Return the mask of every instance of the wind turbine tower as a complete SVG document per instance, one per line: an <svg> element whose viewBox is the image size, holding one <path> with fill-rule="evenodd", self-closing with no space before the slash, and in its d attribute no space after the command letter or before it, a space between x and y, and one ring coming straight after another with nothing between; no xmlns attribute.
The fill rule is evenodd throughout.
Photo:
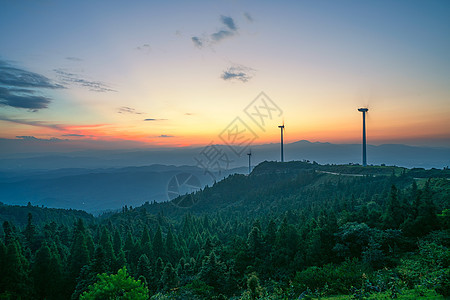
<svg viewBox="0 0 450 300"><path fill-rule="evenodd" d="M284 123L283 121L283 125L278 126L281 130L281 162L284 162L284 158L283 143L283 133L285 126L284 127Z"/></svg>
<svg viewBox="0 0 450 300"><path fill-rule="evenodd" d="M368 108L358 108L358 112L362 112L363 120L363 128L362 147L362 160L363 166L367 166L366 151L366 132L365 115L367 111L368 113Z"/></svg>
<svg viewBox="0 0 450 300"><path fill-rule="evenodd" d="M252 154L250 149L249 153L247 153L249 160L248 159L249 166L249 170L248 172L250 175L251 171L251 156Z"/></svg>

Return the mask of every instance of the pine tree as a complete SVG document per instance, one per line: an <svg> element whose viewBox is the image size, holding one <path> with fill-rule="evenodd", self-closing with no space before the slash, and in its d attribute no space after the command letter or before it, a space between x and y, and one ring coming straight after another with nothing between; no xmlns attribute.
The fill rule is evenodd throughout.
<svg viewBox="0 0 450 300"><path fill-rule="evenodd" d="M383 224L384 228L391 229L398 229L401 224L403 223L404 219L404 212L398 198L398 191L395 185L392 185L385 211L383 219Z"/></svg>
<svg viewBox="0 0 450 300"><path fill-rule="evenodd" d="M276 234L277 230L276 225L273 219L271 219L268 225L265 238L266 242L270 245L274 245L276 240Z"/></svg>
<svg viewBox="0 0 450 300"><path fill-rule="evenodd" d="M35 289L36 293L39 298L44 299L48 297L49 291L49 285L47 284L52 276L51 271L49 268L52 259L51 254L50 248L45 244L43 244L36 254L35 262L33 268L33 274Z"/></svg>
<svg viewBox="0 0 450 300"><path fill-rule="evenodd" d="M177 246L176 246L173 234L171 228L169 228L168 235L167 233L165 246L167 257L167 259L172 263L176 261L177 260L177 256L176 252Z"/></svg>
<svg viewBox="0 0 450 300"><path fill-rule="evenodd" d="M125 252L127 256L127 260L128 259L128 255L133 251L134 251L135 243L134 245L134 240L130 231L127 232L127 237L126 237L123 249Z"/></svg>
<svg viewBox="0 0 450 300"><path fill-rule="evenodd" d="M170 262L168 263L167 263L164 269L161 277L161 281L162 287L164 290L168 290L176 287L178 282L178 278L176 273L175 270Z"/></svg>
<svg viewBox="0 0 450 300"><path fill-rule="evenodd" d="M153 240L153 250L154 256L155 258L162 257L160 258L165 258L164 248L162 236L161 228L159 225L158 227Z"/></svg>
<svg viewBox="0 0 450 300"><path fill-rule="evenodd" d="M72 300L76 300L79 299L80 295L87 291L89 286L93 284L97 281L97 275L107 272L111 267L106 257L105 251L100 244L95 250L94 256L92 260L90 261L89 265L86 265L81 269L80 274L77 278L77 282L75 290L71 296Z"/></svg>
<svg viewBox="0 0 450 300"><path fill-rule="evenodd" d="M210 230L210 222L207 214L205 214L203 218L203 228L206 230Z"/></svg>
<svg viewBox="0 0 450 300"><path fill-rule="evenodd" d="M141 253L145 254L148 258L152 257L152 248L149 231L147 226L145 226L141 237L140 244Z"/></svg>
<svg viewBox="0 0 450 300"><path fill-rule="evenodd" d="M250 295L250 299L254 300L259 298L261 294L261 288L260 284L259 279L256 275L257 274L253 274L248 278L247 283L247 287Z"/></svg>
<svg viewBox="0 0 450 300"><path fill-rule="evenodd" d="M98 274L104 273L110 270L110 262L104 249L102 245L99 245L96 249L95 251L94 258L90 263L90 270L95 276Z"/></svg>
<svg viewBox="0 0 450 300"><path fill-rule="evenodd" d="M36 229L34 225L32 223L32 214L30 213L28 213L28 221L25 229L23 233L25 237L27 244L27 246L34 250L33 244L35 235L36 235Z"/></svg>
<svg viewBox="0 0 450 300"><path fill-rule="evenodd" d="M186 214L183 219L182 232L182 233L185 238L189 236L189 235L192 231L192 218L190 214Z"/></svg>
<svg viewBox="0 0 450 300"><path fill-rule="evenodd" d="M225 269L223 263L219 262L214 251L212 251L210 255L206 257L204 261L201 269L199 273L199 278L203 281L208 285L214 287L216 291L220 291L222 287L225 282Z"/></svg>
<svg viewBox="0 0 450 300"><path fill-rule="evenodd" d="M115 256L113 247L111 239L111 237L107 228L103 226L102 232L100 238L99 245L103 248L105 259L106 262L108 266L111 266L115 261Z"/></svg>
<svg viewBox="0 0 450 300"><path fill-rule="evenodd" d="M328 213L324 211L321 214L321 226L319 231L320 239L320 248L321 262L325 263L329 263L333 261L333 252L332 250L336 244L335 239L335 234L338 230L337 218L334 212L332 211Z"/></svg>
<svg viewBox="0 0 450 300"><path fill-rule="evenodd" d="M149 258L148 258L146 254L142 254L139 259L137 267L137 277L141 276L145 277L147 283L151 282L152 276L152 271Z"/></svg>
<svg viewBox="0 0 450 300"><path fill-rule="evenodd" d="M70 253L70 257L69 262L70 260L69 270L70 278L73 284L75 284L76 279L78 276L82 267L89 264L90 258L89 252L87 244L86 230L83 222L80 218L77 223L71 248Z"/></svg>
<svg viewBox="0 0 450 300"><path fill-rule="evenodd" d="M417 217L415 221L415 225L416 231L417 236L423 236L434 230L439 229L439 223L436 212L436 207L433 202L432 197L432 192L430 186L430 179L426 183L424 188L421 194L421 198L420 203L417 209Z"/></svg>
<svg viewBox="0 0 450 300"><path fill-rule="evenodd" d="M417 184L415 180L413 180L413 182L411 186L411 191L410 196L412 200L413 198L413 202L418 196L418 189Z"/></svg>
<svg viewBox="0 0 450 300"><path fill-rule="evenodd" d="M5 245L7 246L15 239L13 229L11 225L8 221L4 221L3 225L4 237Z"/></svg>
<svg viewBox="0 0 450 300"><path fill-rule="evenodd" d="M179 261L176 267L176 272L178 276L180 281L180 285L183 285L187 283L187 267L189 267L189 263L188 265L183 257L179 260Z"/></svg>
<svg viewBox="0 0 450 300"><path fill-rule="evenodd" d="M155 268L154 275L153 273L154 278L153 280L157 288L155 289L159 289L162 288L161 285L161 281L162 273L164 268L164 264L161 258L162 257L158 257L155 263Z"/></svg>
<svg viewBox="0 0 450 300"><path fill-rule="evenodd" d="M263 240L259 227L255 226L254 226L248 235L247 242L247 244L249 252L250 257L256 258L261 256L263 251Z"/></svg>
<svg viewBox="0 0 450 300"><path fill-rule="evenodd" d="M25 257L21 254L21 247L17 241L13 241L8 244L6 253L5 266L4 270L1 271L8 275L5 277L5 290L10 292L17 298L27 298L30 292L29 285L28 270L29 264Z"/></svg>
<svg viewBox="0 0 450 300"><path fill-rule="evenodd" d="M204 242L202 249L204 250L205 255L209 255L213 249L214 247L214 246L209 235L208 235Z"/></svg>
<svg viewBox="0 0 450 300"><path fill-rule="evenodd" d="M89 257L93 257L94 256L95 248L95 244L92 236L89 230L86 230L86 243L89 255Z"/></svg>
<svg viewBox="0 0 450 300"><path fill-rule="evenodd" d="M34 265L32 271L34 282L36 294L40 299L59 299L61 296L59 292L61 287L61 283L62 267L57 257L45 242L37 252Z"/></svg>
<svg viewBox="0 0 450 300"><path fill-rule="evenodd" d="M70 247L72 242L70 238L70 233L68 227L64 225L60 225L58 228L58 234L60 238L61 243L66 246L69 247Z"/></svg>
<svg viewBox="0 0 450 300"><path fill-rule="evenodd" d="M7 249L2 240L0 238L0 270L5 270L6 268L7 250ZM0 276L0 293L3 291L5 291L5 287L6 281L7 276Z"/></svg>
<svg viewBox="0 0 450 300"><path fill-rule="evenodd" d="M111 271L113 272L117 272L117 271L125 266L126 266L127 262L125 253L121 248L117 255L116 256L116 260L114 263L114 265Z"/></svg>
<svg viewBox="0 0 450 300"><path fill-rule="evenodd" d="M119 231L116 229L114 232L113 240L113 244L114 252L116 255L118 254L121 249L122 251L122 240Z"/></svg>

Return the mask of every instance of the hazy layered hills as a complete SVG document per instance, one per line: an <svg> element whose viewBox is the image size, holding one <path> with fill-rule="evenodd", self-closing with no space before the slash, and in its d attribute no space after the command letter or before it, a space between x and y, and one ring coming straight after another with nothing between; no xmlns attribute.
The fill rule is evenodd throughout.
<svg viewBox="0 0 450 300"><path fill-rule="evenodd" d="M332 200L340 199L343 194L337 198L333 191L344 184L347 197L356 196L361 197L367 193L379 194L389 189L391 184L395 183L401 188L409 186L415 180L423 183L428 178L436 178L436 185L450 193L450 170L426 169L408 169L397 167L346 165L323 165L301 161L294 161L286 163L264 162L255 167L250 176L244 175L246 168L233 169L221 175L226 178L215 183L200 168L185 166L180 167L157 165L152 166L102 169L64 169L44 172L38 171L10 174L0 173L0 202L10 205L21 205L23 208L0 205L0 219L8 219L9 215L19 216L18 223L26 223L26 214L33 208L33 214L39 215L39 223L58 213L59 210L40 210L39 206L84 210L91 213L120 210L125 206L134 206L139 212L143 207L149 212L155 214L162 212L167 215L182 216L187 212L198 213L214 212L223 209L229 209L234 212L273 213L280 209L287 210L298 205L314 205L315 201L326 199ZM187 176L193 176L199 180L199 184L193 189L189 189L190 181L183 181ZM178 181L178 196L168 193L173 190L173 178ZM72 211L69 216L88 218L83 212ZM33 206L26 206L29 201ZM321 193L310 193L315 190Z"/></svg>
<svg viewBox="0 0 450 300"><path fill-rule="evenodd" d="M201 157L202 148L185 147L177 148L162 148L123 150L91 150L71 152L58 151L57 144L53 153L43 152L23 153L23 148L12 147L17 143L24 141L17 140L0 139L0 171L35 170L51 170L66 168L103 168L137 166L148 166L154 164L173 165L177 166L188 165L197 165L195 158ZM385 164L405 167L442 168L450 165L450 148L419 147L395 144L387 144L378 146L368 145L367 149L368 163L376 165ZM303 141L285 144L285 160L306 160L315 161L321 164L344 164L361 162L361 144L337 144ZM252 164L256 165L261 162L279 160L280 154L279 143L252 145ZM218 149L227 155L229 162L224 168L242 167L248 164L247 155L248 149L234 148L235 153L228 146L217 145ZM24 149L41 149L30 144ZM49 141L34 141L34 143L52 143ZM236 156L235 151L242 154Z"/></svg>
<svg viewBox="0 0 450 300"><path fill-rule="evenodd" d="M167 148L169 149L127 150L96 150L60 153L7 153L0 156L0 201L6 204L25 205L30 202L34 205L43 205L48 207L81 209L92 213L120 209L123 205L138 206L146 202L157 202L166 201L175 197L179 194L184 194L212 184L214 180L200 165L196 166L196 158L201 158L202 148ZM408 167L441 168L450 165L450 148L438 148L416 147L401 145L386 145L374 146L368 145L368 163L378 165L382 164ZM296 160L305 160L314 161L320 164L352 164L360 162L361 146L356 144L347 144L313 143L306 141L300 141L285 145L285 157L287 161ZM229 163L221 165L221 173L215 172L214 176L217 181L230 174L238 173L246 174L248 161L247 150L239 157L226 146L218 145L217 149L228 155ZM274 161L279 159L279 144L252 145L252 165L254 166L264 161ZM186 181L191 174L195 180L184 186L179 181ZM336 172L331 165L325 171ZM174 184L182 187L178 191Z"/></svg>
<svg viewBox="0 0 450 300"><path fill-rule="evenodd" d="M102 211L119 209L125 205L132 206L142 205L144 202L165 201L175 196L177 192L183 194L192 191L188 188L177 190L176 181L185 181L189 175L194 179L192 189L203 187L213 183L213 178L206 174L203 169L197 167L183 166L178 167L174 166L152 165L153 166L100 169L65 169L49 171L17 172L12 173L4 172L0 173L0 201L6 204L25 205L30 202L34 205L50 207L80 209L94 214ZM220 175L216 174L218 180L231 173L242 172L242 169L233 169Z"/></svg>

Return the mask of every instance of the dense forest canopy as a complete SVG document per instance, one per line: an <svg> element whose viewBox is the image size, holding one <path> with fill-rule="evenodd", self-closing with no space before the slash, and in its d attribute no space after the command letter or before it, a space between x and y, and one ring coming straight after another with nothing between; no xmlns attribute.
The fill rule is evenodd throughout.
<svg viewBox="0 0 450 300"><path fill-rule="evenodd" d="M363 299L376 295L394 297L410 294L412 298L450 294L450 204L450 189L449 170L408 169L393 167L372 167L327 165L305 162L274 163L266 162L257 166L250 175L233 175L194 194L181 196L172 202L146 203L139 207L125 207L119 212L105 214L96 218L82 211L49 209L30 205L24 207L0 205L0 216L3 226L0 242L0 299L230 299L286 299L343 295L348 298Z"/></svg>

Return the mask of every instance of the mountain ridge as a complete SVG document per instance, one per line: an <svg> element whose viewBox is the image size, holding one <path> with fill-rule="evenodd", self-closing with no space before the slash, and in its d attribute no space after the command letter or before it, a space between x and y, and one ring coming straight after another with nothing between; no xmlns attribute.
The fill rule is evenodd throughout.
<svg viewBox="0 0 450 300"><path fill-rule="evenodd" d="M93 150L53 153L30 153L26 155L23 153L0 155L0 171L23 170L44 170L70 168L103 168L137 166L145 166L156 164L181 166L198 164L195 158L201 156L202 151L206 147L184 147L182 148L165 148L106 150ZM376 165L395 165L405 167L442 168L450 165L450 148L438 147L414 146L402 144L392 144L372 145L367 146L368 163ZM335 144L327 142L312 142L305 140L300 140L292 143L285 143L285 160L305 160L316 161L322 164L336 164L361 163L361 144ZM229 168L246 166L249 162L245 151L252 150L252 164L255 165L263 161L279 160L279 143L271 143L259 145L252 145L247 149L236 147L242 155L238 156L226 145L215 145L219 151L226 154L230 159Z"/></svg>

